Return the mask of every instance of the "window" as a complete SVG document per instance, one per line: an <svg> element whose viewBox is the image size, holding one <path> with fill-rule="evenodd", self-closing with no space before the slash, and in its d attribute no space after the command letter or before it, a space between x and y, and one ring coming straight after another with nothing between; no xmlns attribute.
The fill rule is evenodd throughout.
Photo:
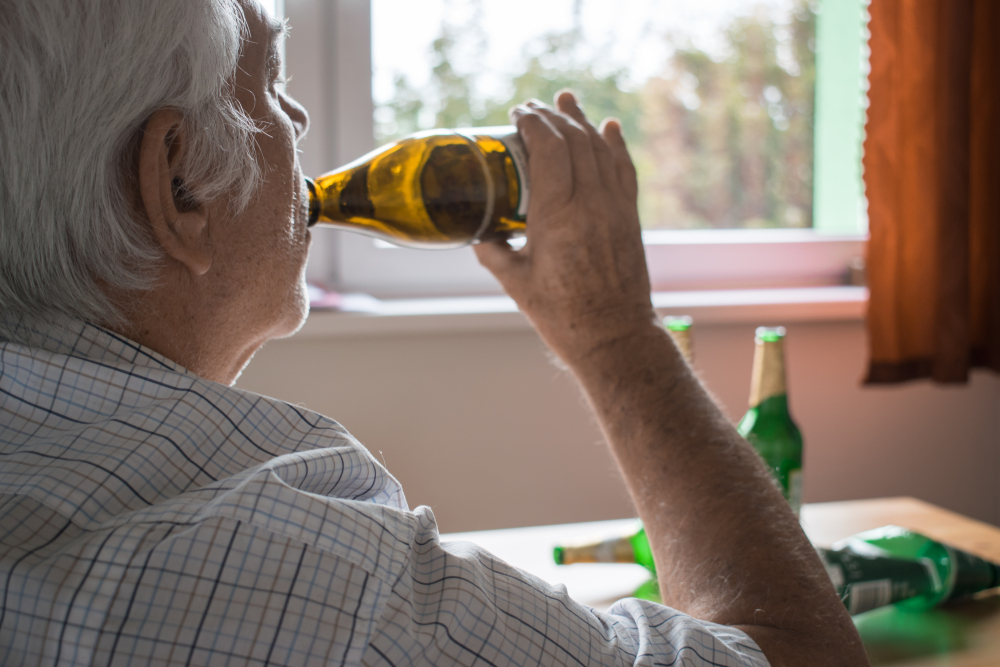
<svg viewBox="0 0 1000 667"><path fill-rule="evenodd" d="M283 0L260 0L262 7L272 16L282 16L284 12L283 7Z"/></svg>
<svg viewBox="0 0 1000 667"><path fill-rule="evenodd" d="M284 0L294 33L285 50L291 92L311 110L313 125L302 147L305 173L319 174L372 149L377 141L432 126L497 124L510 101L531 95L546 97L567 83L580 90L594 116L618 115L631 127L633 152L643 181L642 210L653 289L838 284L849 260L861 254L866 226L860 176L862 113L864 2L783 0L754 3L714 0L698 3L664 3L642 0L624 5L603 0L553 0L541 14L534 0L440 0L414 3L403 0ZM366 237L328 230L318 230L310 264L310 278L343 291L362 291L385 297L496 293L500 288L468 249L440 252L389 248Z"/></svg>

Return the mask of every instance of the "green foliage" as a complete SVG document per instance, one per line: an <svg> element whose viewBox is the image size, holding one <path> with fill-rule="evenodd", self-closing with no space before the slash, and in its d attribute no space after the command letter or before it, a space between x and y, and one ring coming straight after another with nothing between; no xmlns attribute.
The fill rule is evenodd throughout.
<svg viewBox="0 0 1000 667"><path fill-rule="evenodd" d="M507 94L494 97L480 94L475 71L459 71L454 64L470 58L461 48L471 42L482 54L487 39L479 11L463 26L444 25L432 45L432 71L428 90L416 90L404 76L396 77L394 99L382 108L377 131L381 140L391 140L427 127L463 127L508 124L507 109L532 97L549 103L557 91L568 88L579 95L591 119L620 118L640 175L640 212L646 228L811 227L815 15L808 0L799 0L790 23L777 25L761 10L735 18L725 30L725 57L716 59L681 39L671 39L671 55L658 75L632 91L626 70L603 68L597 57L585 57L580 27L544 35L525 45L520 73L512 78ZM577 16L584 0L577 0Z"/></svg>
<svg viewBox="0 0 1000 667"><path fill-rule="evenodd" d="M597 75L593 62L578 62L576 54L580 49L583 34L577 29L543 35L536 42L525 44L523 72L511 79L509 93L498 99L479 96L475 87L475 74L457 72L453 63L459 61L460 33L478 35L482 27L474 23L458 29L448 24L443 25L440 34L431 44L432 67L429 87L422 97L405 76L396 76L393 100L383 107L391 112L393 121L377 124L376 131L380 141L394 140L418 130L433 127L471 127L509 124L508 109L531 98L551 103L557 91L572 89L585 104L589 116L596 119L615 117L621 120L628 139L638 141L641 101L633 92L625 92L626 72L620 69ZM423 110L434 108L433 124L420 122Z"/></svg>
<svg viewBox="0 0 1000 667"><path fill-rule="evenodd" d="M811 226L813 119L815 71L814 39L815 15L805 2L799 5L789 25L775 25L763 13L737 18L725 31L728 56L717 61L690 45L677 44L664 75L650 80L641 91L644 142L635 150L642 185L641 208L645 220L666 221L674 228L799 227Z"/></svg>

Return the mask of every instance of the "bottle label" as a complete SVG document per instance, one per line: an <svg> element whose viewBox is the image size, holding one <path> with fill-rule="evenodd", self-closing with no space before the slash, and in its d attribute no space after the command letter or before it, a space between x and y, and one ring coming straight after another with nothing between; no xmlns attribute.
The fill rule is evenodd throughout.
<svg viewBox="0 0 1000 667"><path fill-rule="evenodd" d="M818 548L818 552L833 586L848 610L852 615L929 593L934 590L931 568L926 564L907 560L855 552L848 549L830 549Z"/></svg>
<svg viewBox="0 0 1000 667"><path fill-rule="evenodd" d="M850 585L845 592L846 597L845 601L850 614L854 615L890 604L892 600L892 581L888 579L878 579L878 580L859 582Z"/></svg>
<svg viewBox="0 0 1000 667"><path fill-rule="evenodd" d="M557 559L562 564L585 563L632 563L636 562L635 554L631 543L627 537L616 537L597 542L573 546L563 546L561 559Z"/></svg>
<svg viewBox="0 0 1000 667"><path fill-rule="evenodd" d="M799 516L802 503L802 468L789 471L788 478L788 484L787 495L789 503L796 516Z"/></svg>
<svg viewBox="0 0 1000 667"><path fill-rule="evenodd" d="M627 539L619 538L614 538L603 541L596 545L594 552L596 562L635 562L635 557L631 543Z"/></svg>
<svg viewBox="0 0 1000 667"><path fill-rule="evenodd" d="M518 133L514 132L498 138L508 150L517 173L518 183L519 200L516 211L516 217L522 221L526 219L530 189L527 152Z"/></svg>
<svg viewBox="0 0 1000 667"><path fill-rule="evenodd" d="M757 339L752 369L751 390L749 402L749 407L755 407L770 397L783 395L787 393L786 387L783 345L782 341L762 341Z"/></svg>

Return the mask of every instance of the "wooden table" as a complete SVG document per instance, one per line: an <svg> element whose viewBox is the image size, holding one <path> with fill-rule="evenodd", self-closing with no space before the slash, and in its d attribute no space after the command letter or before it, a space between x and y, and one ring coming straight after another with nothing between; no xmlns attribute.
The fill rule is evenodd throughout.
<svg viewBox="0 0 1000 667"><path fill-rule="evenodd" d="M970 600L921 613L906 613L891 607L871 611L854 618L873 665L892 665L898 667L1000 667L1000 596L993 590ZM624 564L582 564L558 567L551 558L554 545L601 537L630 528L634 519L586 523L449 534L442 539L474 541L508 562L553 584L564 584L572 597L597 608L606 608L618 598L627 597L649 577L641 566ZM911 498L882 499L805 505L802 512L802 526L817 546L826 546L855 533L890 524L900 525L1000 564L1000 529Z"/></svg>

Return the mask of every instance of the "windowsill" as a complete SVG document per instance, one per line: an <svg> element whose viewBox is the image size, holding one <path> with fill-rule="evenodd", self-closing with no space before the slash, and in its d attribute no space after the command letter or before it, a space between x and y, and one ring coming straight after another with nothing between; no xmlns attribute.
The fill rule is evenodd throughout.
<svg viewBox="0 0 1000 667"><path fill-rule="evenodd" d="M305 340L330 338L511 331L528 331L530 325L511 299L504 296L371 300L367 312L314 311L293 340ZM696 324L783 324L796 322L857 321L863 319L868 297L866 287L826 286L799 288L696 291L659 292L653 294L653 304L659 314L691 315Z"/></svg>

